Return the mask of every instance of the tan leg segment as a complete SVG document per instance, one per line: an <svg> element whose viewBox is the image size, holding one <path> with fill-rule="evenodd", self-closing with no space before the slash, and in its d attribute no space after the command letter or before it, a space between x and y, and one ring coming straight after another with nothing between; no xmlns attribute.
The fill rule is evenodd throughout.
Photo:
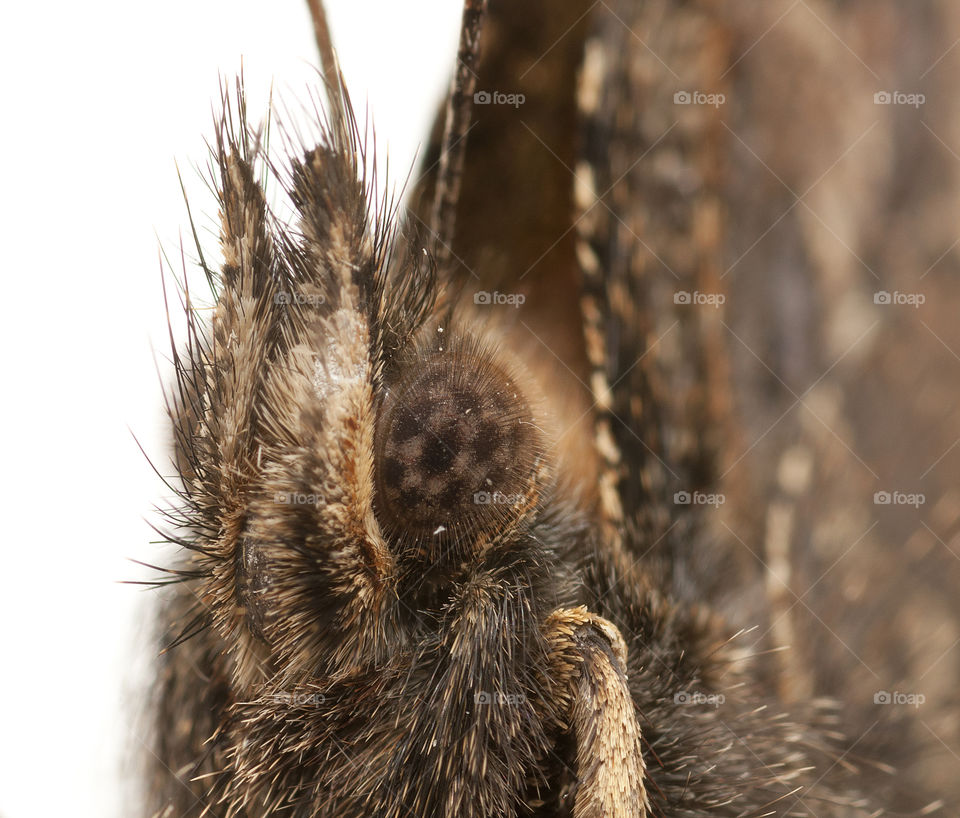
<svg viewBox="0 0 960 818"><path fill-rule="evenodd" d="M545 622L546 635L552 647L552 664L554 689L577 743L577 787L574 808L574 818L645 818L650 811L645 786L645 768L641 748L640 731L626 677L627 647L617 628L608 621L591 613L584 607L556 610Z"/></svg>

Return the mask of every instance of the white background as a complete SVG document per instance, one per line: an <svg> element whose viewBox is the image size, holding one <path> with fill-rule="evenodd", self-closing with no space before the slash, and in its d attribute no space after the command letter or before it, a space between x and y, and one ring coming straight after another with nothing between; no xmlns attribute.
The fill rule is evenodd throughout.
<svg viewBox="0 0 960 818"><path fill-rule="evenodd" d="M2 489L4 526L0 599L0 817L136 816L137 804L125 803L123 763L138 749L135 720L148 646L143 632L151 593L118 581L150 576L127 558L152 560L151 505L164 501L164 490L134 442L134 434L163 472L169 472L160 382L170 378L158 248L179 259L179 234L191 246L175 163L180 165L198 224L209 231L217 210L196 169L204 164L220 76L232 80L243 62L252 120L265 110L272 79L275 96L291 104L316 84L313 34L303 0L264 2L65 3L8 5L0 35L3 176L0 191L3 431ZM333 35L357 109L369 101L381 157L389 147L392 176L402 178L410 167L452 70L459 14L458 2L442 1L328 0Z"/></svg>

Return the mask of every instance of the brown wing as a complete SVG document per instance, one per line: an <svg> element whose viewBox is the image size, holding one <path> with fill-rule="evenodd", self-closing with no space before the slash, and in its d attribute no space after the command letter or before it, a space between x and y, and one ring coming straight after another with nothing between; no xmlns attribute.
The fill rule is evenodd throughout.
<svg viewBox="0 0 960 818"><path fill-rule="evenodd" d="M491 4L478 88L524 94L523 106L481 106L470 135L456 246L467 291L522 291L528 299L510 326L517 343L546 348L567 389L555 398L588 413L593 429L576 428L591 444L598 506L612 543L623 542L679 598L707 602L732 625L757 628L742 644L755 652L790 647L756 663L771 692L797 712L819 696L844 702L840 721L848 736L822 768L839 761L828 780L855 760L858 781L893 809L913 810L955 796L956 703L952 689L960 657L956 491L960 348L956 321L957 108L950 90L959 15L936 3L778 3L748 8L728 2L662 2ZM874 704L883 691L926 697L922 708ZM882 104L884 91L923 94L925 103ZM571 329L578 311L585 327L585 344ZM913 502L923 505L881 504L885 493ZM723 505L681 501L719 494ZM875 303L886 292L906 303ZM578 77L579 100L567 81ZM872 772L889 763L896 774Z"/></svg>
<svg viewBox="0 0 960 818"><path fill-rule="evenodd" d="M717 492L727 502L698 515L704 535L669 541L666 557L677 594L710 602L732 622L762 627L746 641L756 649L789 647L776 657L773 688L792 710L825 695L843 701L840 723L847 736L832 772L856 760L855 782L893 809L913 810L956 797L955 701L949 680L956 678L960 566L955 552L958 382L957 281L955 274L957 159L949 146L957 105L948 89L957 15L931 3L908 13L895 3L770 4L761 12L731 3L623 2L597 11L583 74L587 166L576 177L592 189L580 204L589 342L592 317L606 353L592 361L610 390L608 421L614 447L599 446L626 518L645 522L633 545L645 552L684 514L671 495ZM874 764L892 764L897 772L873 777Z"/></svg>

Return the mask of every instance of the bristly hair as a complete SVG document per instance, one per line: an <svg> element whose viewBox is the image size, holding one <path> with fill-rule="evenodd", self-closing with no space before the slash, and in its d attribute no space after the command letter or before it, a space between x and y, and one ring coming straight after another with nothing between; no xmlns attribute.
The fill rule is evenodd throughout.
<svg viewBox="0 0 960 818"><path fill-rule="evenodd" d="M307 110L312 135L274 124L285 156L270 156L271 119L258 129L248 118L242 80L222 93L208 169L219 207L221 266L208 266L188 213L213 305L202 321L184 277L178 293L187 318L186 345L173 347L175 385L166 396L174 434L177 500L165 517L180 558L157 584L167 584L154 716L153 796L163 818L290 816L473 818L624 818L817 814L834 818L881 814L830 704L782 696L768 651L739 647L744 633L764 618L762 578L702 510L673 492L720 487L725 360L716 316L678 306L676 288L718 287L722 238L719 111L688 105L681 126L654 135L649 123L675 119L674 74L632 32L654 31L693 89L726 67L715 4L611 1L589 19L588 3L490 3L495 21L479 61L483 0L465 1L457 69L413 211L380 192L372 127L357 122L319 0L310 0L327 99ZM466 265L486 291L506 283L538 302L544 361L517 342L530 327L463 295ZM501 88L515 79L530 96L529 120L490 104L466 155L473 87ZM567 402L581 417L577 444L563 444L555 423ZM544 168L537 129L559 123L561 146ZM559 359L586 387L575 401L549 373ZM523 279L546 256L551 275ZM675 268L670 279L656 275L651 258ZM733 608L748 621L734 625L724 618Z"/></svg>
<svg viewBox="0 0 960 818"><path fill-rule="evenodd" d="M292 154L287 177L270 162L247 120L242 83L224 99L212 153L221 224L222 273L210 273L215 306L211 330L199 321L184 287L189 333L184 357L174 352L176 384L170 407L182 481L171 539L189 554L172 572L194 595L180 594L167 615L179 623L161 679L160 719L172 720L184 700L204 710L184 724L189 734L163 733L157 753L202 791L208 812L222 807L228 817L287 809L304 816L326 809L349 815L511 815L527 803L559 815L570 798L589 816L639 816L669 800L686 816L706 808L732 815L741 796L759 804L785 797L812 767L804 760L821 739L792 723L762 716L761 693L732 671L751 706L737 714L737 734L762 742L760 768L729 754L730 729L708 709L682 713L674 695L713 689L730 664L721 630L698 610L677 604L646 574L594 536L576 499L563 496L542 438L542 417L522 376L505 364L495 344L459 320L433 321L437 275L416 236L403 231L392 203L374 207L365 146L341 81L345 127L322 122L320 144ZM267 204L262 179L278 178L300 217L295 228L280 223ZM488 484L490 492L518 498L508 504L471 505ZM643 747L664 769L648 775ZM187 690L197 672L203 677L203 691Z"/></svg>
<svg viewBox="0 0 960 818"><path fill-rule="evenodd" d="M435 268L413 230L401 225L395 199L379 200L374 157L369 155L343 82L332 89L344 118L332 121L319 114L320 138L316 147L291 157L287 175L266 155L264 130L253 130L248 120L242 77L231 94L223 87L211 159L211 186L217 193L222 230L223 267L219 274L206 264L192 213L188 213L200 263L210 285L210 298L217 304L214 336L199 318L185 275L178 288L187 320L187 343L182 354L170 331L176 388L167 398L182 485L173 488L181 503L164 512L171 527L161 534L166 541L194 552L194 567L169 569L170 576L183 580L210 579L228 595L235 579L216 547L227 529L240 523L233 515L248 501L249 475L267 446L291 441L290 419L261 410L272 405L266 397L284 386L268 376L270 367L301 351L312 335L343 311L364 316L374 380L379 380L431 313L437 290ZM276 178L301 215L298 227L280 225L267 204L264 189ZM285 130L281 135L293 155L300 136ZM199 600L197 619L210 600ZM175 641L197 632L190 626ZM214 444L229 439L229 448Z"/></svg>

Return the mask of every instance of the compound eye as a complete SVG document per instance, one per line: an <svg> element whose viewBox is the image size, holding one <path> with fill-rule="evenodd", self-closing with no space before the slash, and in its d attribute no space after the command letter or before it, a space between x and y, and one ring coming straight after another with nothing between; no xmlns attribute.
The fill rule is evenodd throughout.
<svg viewBox="0 0 960 818"><path fill-rule="evenodd" d="M402 540L442 537L443 541L460 540L469 534L492 533L509 518L522 513L534 502L535 478L541 459L541 444L531 409L514 378L485 352L474 349L436 353L405 366L381 406L377 432L377 495L379 516L389 535Z"/></svg>

